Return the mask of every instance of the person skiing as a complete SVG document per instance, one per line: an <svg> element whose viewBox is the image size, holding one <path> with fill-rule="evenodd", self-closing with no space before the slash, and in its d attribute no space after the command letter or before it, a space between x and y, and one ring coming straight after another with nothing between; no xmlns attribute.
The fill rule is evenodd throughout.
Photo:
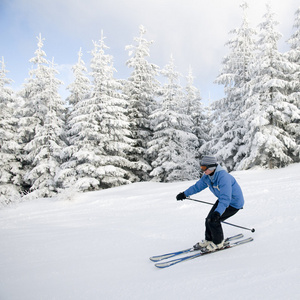
<svg viewBox="0 0 300 300"><path fill-rule="evenodd" d="M200 163L201 168L204 173L200 180L183 192L179 193L176 197L177 201L186 199L186 198L203 190L208 187L213 194L218 198L217 200L208 214L205 223L205 239L196 244L194 247L198 249L203 249L206 251L213 251L220 249L224 246L224 236L221 222L236 214L244 205L244 197L241 188L234 177L218 164L216 158L210 155L206 155L202 159Z"/></svg>

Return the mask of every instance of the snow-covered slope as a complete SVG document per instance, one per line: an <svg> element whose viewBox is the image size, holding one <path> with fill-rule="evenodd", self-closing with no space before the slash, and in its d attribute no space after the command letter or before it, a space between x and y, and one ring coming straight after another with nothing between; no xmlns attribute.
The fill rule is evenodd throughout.
<svg viewBox="0 0 300 300"><path fill-rule="evenodd" d="M223 224L225 235L230 235L242 232L247 236L254 236L254 242L238 247L190 261L162 270L155 268L149 257L157 254L187 248L203 238L205 217L211 206L186 200L177 202L175 196L195 182L161 183L138 183L107 190L76 195L70 201L58 199L40 199L0 210L0 300L97 299L226 299L300 299L300 261L299 257L300 241L300 164L295 164L283 169L242 171L233 173L242 187L246 202L244 209L230 219L229 222L256 229L254 233ZM208 190L192 197L213 203L215 199Z"/></svg>

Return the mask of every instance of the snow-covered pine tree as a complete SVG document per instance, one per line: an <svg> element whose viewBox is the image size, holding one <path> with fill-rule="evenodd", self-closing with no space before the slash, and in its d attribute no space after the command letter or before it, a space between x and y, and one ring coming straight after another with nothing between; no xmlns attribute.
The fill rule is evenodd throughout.
<svg viewBox="0 0 300 300"><path fill-rule="evenodd" d="M107 188L130 183L139 180L131 171L135 170L136 164L129 161L126 155L132 151L132 146L133 142L130 137L131 133L129 129L129 120L126 114L126 111L129 105L122 92L122 86L120 82L114 78L114 74L115 70L113 64L113 56L105 54L105 49L108 49L104 42L105 38L102 31L101 41L96 45L93 55L93 59L91 64L93 81L94 82L93 91L93 97L99 105L99 113L97 117L100 127L99 137L105 154L101 158L101 188Z"/></svg>
<svg viewBox="0 0 300 300"><path fill-rule="evenodd" d="M190 66L187 78L186 79L185 95L184 99L183 108L185 112L191 119L193 124L192 129L192 133L196 135L199 143L199 147L209 140L209 128L208 119L206 113L206 109L203 107L202 100L199 89L194 86L194 77L192 73L192 69ZM200 153L197 154L200 156Z"/></svg>
<svg viewBox="0 0 300 300"><path fill-rule="evenodd" d="M124 85L124 92L128 98L129 102L128 114L130 122L130 126L134 142L134 151L130 155L130 159L138 166L136 174L141 180L146 180L149 178L150 164L150 159L147 155L147 144L152 138L152 133L149 116L156 109L157 105L156 98L160 84L156 78L159 69L158 66L148 62L146 58L150 56L149 48L153 41L147 41L144 37L146 31L144 27L140 26L140 33L139 37L133 38L137 45L128 45L125 49L129 51L130 58L126 63L128 67L134 69Z"/></svg>
<svg viewBox="0 0 300 300"><path fill-rule="evenodd" d="M292 122L293 114L295 107L288 99L288 92L290 88L290 83L292 79L291 74L295 73L294 65L287 60L286 56L278 51L277 43L281 35L276 29L277 22L269 5L267 5L267 12L264 16L264 20L260 25L260 29L258 43L259 52L256 58L250 66L251 77L250 86L251 90L248 98L246 101L246 111L240 115L246 120L247 127L245 135L243 139L244 146L243 151L245 156L239 164L238 169L247 169L255 166L259 166L271 168L285 166L292 162L292 153L295 152L297 145L294 138L287 132L287 125Z"/></svg>
<svg viewBox="0 0 300 300"><path fill-rule="evenodd" d="M174 59L171 57L170 63L160 72L167 78L167 82L162 91L162 102L160 107L150 116L154 133L153 139L148 144L148 154L152 159L152 165L153 169L150 174L155 181L164 182L170 182L175 181L196 179L199 175L199 163L196 158L197 154L198 140L196 135L192 133L193 123L189 114L188 116L182 108L183 100L183 92L182 88L179 84L179 72L175 71Z"/></svg>
<svg viewBox="0 0 300 300"><path fill-rule="evenodd" d="M122 86L113 76L115 70L113 66L113 59L111 55L104 54L107 47L104 42L103 32L99 42L94 42L94 49L92 53L91 67L92 71L93 85L91 95L89 98L84 97L75 105L70 117L70 123L71 127L70 131L71 137L70 141L71 157L67 166L71 176L66 185L75 183L77 189L82 191L99 189L112 187L130 183L137 180L131 171L135 166L126 158L126 154L131 148L130 143L131 143L128 118L125 114L128 103L121 92ZM76 170L74 175L72 169Z"/></svg>
<svg viewBox="0 0 300 300"><path fill-rule="evenodd" d="M223 162L229 171L235 169L243 157L244 153L239 150L243 149L243 137L245 134L245 120L241 117L245 104L245 97L248 93L249 88L248 85L250 80L249 67L249 63L253 60L255 48L255 43L254 38L256 31L249 26L246 12L249 5L245 2L240 6L243 10L243 19L240 27L231 31L230 34L235 35L226 43L231 51L223 60L223 67L221 73L217 78L215 82L224 85L224 89L225 97L212 103L213 115L213 127L211 132L212 140L210 141L201 148L201 152L207 153L214 153L219 160Z"/></svg>
<svg viewBox="0 0 300 300"><path fill-rule="evenodd" d="M63 83L55 77L58 72L54 67L54 64L47 61L45 52L42 50L43 44L43 40L40 33L38 40L38 48L35 53L35 57L30 60L36 68L34 68L29 72L30 76L21 92L24 102L20 124L20 131L25 153L24 157L25 167L24 181L30 186L30 193L29 197L49 197L54 195L57 191L57 184L55 178L61 163L61 150L65 147L64 134L64 119L65 108L58 91L59 86Z"/></svg>
<svg viewBox="0 0 300 300"><path fill-rule="evenodd" d="M288 56L289 61L296 64L296 70L293 74L293 79L291 82L292 84L288 94L288 101L293 104L298 108L293 111L292 122L289 124L287 124L287 128L290 133L295 136L296 144L297 142L298 147L294 155L294 161L299 163L300 159L300 111L299 113L300 107L300 6L295 13L295 18L294 25L295 31L287 42L290 44L290 49L287 53L287 58Z"/></svg>
<svg viewBox="0 0 300 300"><path fill-rule="evenodd" d="M19 158L20 147L17 141L17 119L15 116L16 96L13 90L9 85L11 84L12 80L6 77L7 71L5 67L4 59L3 56L0 65L0 207L19 200L22 183L21 164Z"/></svg>
<svg viewBox="0 0 300 300"><path fill-rule="evenodd" d="M78 179L76 168L78 163L74 154L79 151L79 133L82 128L82 117L81 112L83 105L87 99L90 99L92 86L89 78L87 75L87 69L85 63L82 58L83 54L80 47L78 54L78 61L72 68L74 76L74 81L66 87L70 92L70 96L66 99L69 105L68 107L66 127L66 133L68 145L63 150L62 156L64 162L61 167L61 169L57 176L57 180L60 188L69 188L74 186Z"/></svg>
<svg viewBox="0 0 300 300"><path fill-rule="evenodd" d="M74 73L74 80L71 84L67 86L67 88L70 92L70 96L66 99L69 104L69 110L72 111L77 104L83 99L89 98L91 90L91 85L90 80L87 75L87 69L85 63L82 58L83 55L81 47L78 53L78 60L76 64L72 67L73 75Z"/></svg>

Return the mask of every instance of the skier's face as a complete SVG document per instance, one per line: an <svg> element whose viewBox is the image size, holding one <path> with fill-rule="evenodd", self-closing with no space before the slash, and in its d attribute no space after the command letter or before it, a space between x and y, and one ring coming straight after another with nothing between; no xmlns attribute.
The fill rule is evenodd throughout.
<svg viewBox="0 0 300 300"><path fill-rule="evenodd" d="M203 174L208 175L214 172L215 168L216 167L213 165L208 166L202 165L201 166L201 170L205 173ZM212 170L209 169L210 167L214 167Z"/></svg>
<svg viewBox="0 0 300 300"><path fill-rule="evenodd" d="M206 169L204 172L205 175L209 175L214 172L214 170Z"/></svg>

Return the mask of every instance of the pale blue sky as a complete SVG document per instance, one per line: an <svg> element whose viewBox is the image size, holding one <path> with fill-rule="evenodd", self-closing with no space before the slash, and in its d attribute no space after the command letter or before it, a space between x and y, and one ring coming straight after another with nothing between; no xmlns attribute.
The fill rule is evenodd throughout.
<svg viewBox="0 0 300 300"><path fill-rule="evenodd" d="M139 25L144 25L147 31L145 38L155 41L150 49L150 56L149 61L163 67L169 62L172 53L179 72L186 76L191 65L195 79L195 85L199 88L204 102L211 96L212 101L218 99L223 95L223 87L212 83L219 73L223 57L229 52L225 44L230 37L229 31L240 26L242 18L242 11L239 6L243 1L237 0L125 0L0 0L0 58L4 57L6 68L9 72L7 76L15 81L13 87L18 90L28 76L28 72L31 66L28 60L34 56L34 52L37 48L37 37L40 32L45 40L43 49L46 53L49 60L53 58L61 74L57 76L66 83L61 89L62 98L69 94L63 90L72 80L71 66L76 63L78 50L81 46L83 53L83 59L88 67L91 57L90 52L93 48L93 42L100 39L102 28L106 37L106 43L110 48L106 53L113 55L117 78L127 78L131 70L126 67L125 63L128 58L128 54L124 47L133 43L133 38L139 35ZM270 3L273 10L277 15L277 19L280 23L277 28L283 35L279 45L279 50L284 51L288 49L286 42L293 31L294 14L300 5L299 0L249 0L248 20L251 26L256 28L266 11L266 3Z"/></svg>

